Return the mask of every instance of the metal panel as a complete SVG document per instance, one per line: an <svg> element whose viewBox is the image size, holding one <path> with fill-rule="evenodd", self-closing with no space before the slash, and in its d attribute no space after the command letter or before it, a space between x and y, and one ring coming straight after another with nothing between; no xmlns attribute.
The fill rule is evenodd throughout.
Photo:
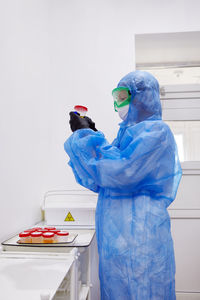
<svg viewBox="0 0 200 300"><path fill-rule="evenodd" d="M185 99L194 98L198 98L199 100L200 96L200 91L196 92L190 91L192 92L186 91L181 91L183 92L178 91L170 92L166 92L166 89L165 91L165 95L162 95L162 99L182 99L187 98Z"/></svg>
<svg viewBox="0 0 200 300"><path fill-rule="evenodd" d="M200 97L197 99L193 98L181 99L174 98L170 99L161 100L163 110L164 109L190 109L194 108L196 109L200 109Z"/></svg>
<svg viewBox="0 0 200 300"><path fill-rule="evenodd" d="M192 93L193 96L195 93L199 94L200 92L200 84L176 84L174 85L167 85L160 88L163 89L164 89L166 96L167 94L176 93L174 94L181 93Z"/></svg>
<svg viewBox="0 0 200 300"><path fill-rule="evenodd" d="M163 119L163 120L170 121L183 121L196 120L200 120L200 108L196 108L194 109L163 109L163 115L162 113Z"/></svg>
<svg viewBox="0 0 200 300"><path fill-rule="evenodd" d="M193 85L170 85L161 87L161 99L163 114L163 120L169 121L172 120L200 120L200 84Z"/></svg>

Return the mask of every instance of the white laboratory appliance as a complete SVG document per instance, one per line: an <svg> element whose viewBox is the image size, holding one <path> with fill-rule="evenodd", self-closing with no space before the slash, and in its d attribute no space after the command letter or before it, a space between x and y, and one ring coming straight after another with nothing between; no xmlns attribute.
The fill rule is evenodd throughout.
<svg viewBox="0 0 200 300"><path fill-rule="evenodd" d="M176 266L176 292L177 300L200 300L200 195L199 191L200 183L200 95L200 84L183 84L177 85L166 85L161 88L161 98L164 121L171 127L177 141L183 174L175 201L169 207L169 212L171 219L172 234L174 243Z"/></svg>
<svg viewBox="0 0 200 300"><path fill-rule="evenodd" d="M50 191L45 194L43 205L44 220L32 227L37 227L54 226L59 229L64 229L68 231L69 235L67 243L61 244L18 244L19 239L18 235L10 238L2 243L2 250L0 256L0 272L1 292L4 300L18 299L23 300L27 299L32 300L40 299L45 300L96 300L100 299L99 290L98 267L98 259L95 232L95 211L97 199L96 194L85 190L73 191Z"/></svg>

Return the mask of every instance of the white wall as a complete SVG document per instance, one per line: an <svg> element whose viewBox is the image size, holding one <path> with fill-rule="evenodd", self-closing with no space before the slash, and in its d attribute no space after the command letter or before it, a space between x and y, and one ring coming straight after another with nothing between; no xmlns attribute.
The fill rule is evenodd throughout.
<svg viewBox="0 0 200 300"><path fill-rule="evenodd" d="M134 69L134 33L175 32L200 30L200 22L199 18L200 2L192 0L161 1L157 0L126 1L106 0L99 1L85 0L8 0L1 3L0 15L1 45L0 91L2 112L0 121L1 129L1 197L2 209L0 215L1 220L0 239L24 226L34 223L40 216L39 205L45 191L52 189L78 188L71 171L67 164L67 158L63 150L63 143L70 134L68 123L68 112L73 108L74 104L85 104L89 109L89 114L94 120L98 129L102 130L111 142L117 132L117 124L119 120L113 109L111 91L122 76Z"/></svg>
<svg viewBox="0 0 200 300"><path fill-rule="evenodd" d="M48 111L48 68L49 64L48 49L48 18L47 1L34 0L30 1L24 0L12 1L9 0L0 2L0 98L1 107L0 128L0 181L1 185L0 194L1 207L0 212L0 240L4 239L9 235L31 224L40 219L39 203L47 187L44 179L46 176L48 161L47 155L48 147L48 141L47 131L49 114Z"/></svg>

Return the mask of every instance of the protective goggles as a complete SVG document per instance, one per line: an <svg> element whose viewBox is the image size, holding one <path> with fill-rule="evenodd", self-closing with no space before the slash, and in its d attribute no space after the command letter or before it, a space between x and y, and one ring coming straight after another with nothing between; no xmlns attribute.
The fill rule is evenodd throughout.
<svg viewBox="0 0 200 300"><path fill-rule="evenodd" d="M114 105L115 111L118 111L118 107L119 108L123 107L129 104L131 100L131 94L128 88L126 87L121 87L113 89L112 94L112 95L114 99Z"/></svg>

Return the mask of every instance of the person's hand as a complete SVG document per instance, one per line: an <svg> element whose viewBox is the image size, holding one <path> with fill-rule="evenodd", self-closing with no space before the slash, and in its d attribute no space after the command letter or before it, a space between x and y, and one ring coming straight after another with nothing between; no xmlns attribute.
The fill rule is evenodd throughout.
<svg viewBox="0 0 200 300"><path fill-rule="evenodd" d="M73 132L79 129L88 128L93 129L91 130L97 131L97 129L95 127L95 123L88 117L83 117L82 119L78 113L74 112L71 112L69 113L70 117L70 122L69 120L70 127L72 131Z"/></svg>
<svg viewBox="0 0 200 300"><path fill-rule="evenodd" d="M95 124L92 120L92 119L86 116L86 117L83 118L86 119L89 125L89 128L93 130L94 131L99 131L95 128Z"/></svg>

